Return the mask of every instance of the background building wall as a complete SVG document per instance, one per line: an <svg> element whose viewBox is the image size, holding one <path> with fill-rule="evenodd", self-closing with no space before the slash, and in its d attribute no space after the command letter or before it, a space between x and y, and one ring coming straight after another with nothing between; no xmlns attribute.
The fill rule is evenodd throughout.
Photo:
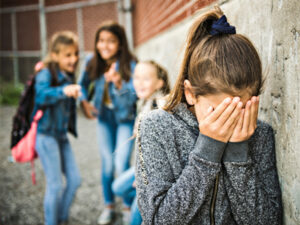
<svg viewBox="0 0 300 225"><path fill-rule="evenodd" d="M265 90L261 97L259 117L272 125L275 131L277 158L277 164L281 186L284 208L284 223L287 225L295 225L300 224L300 128L300 75L299 71L300 55L299 40L300 24L299 20L300 4L299 0L267 0L263 1L257 0L222 0L214 2L206 8L199 9L200 11L185 19L175 25L169 27L144 41L143 36L137 38L136 54L142 60L153 59L165 66L168 70L173 84L177 76L184 48L184 44L188 30L194 19L196 17L208 8L212 7L216 2L220 4L221 7L227 16L230 23L236 26L237 32L248 36L252 41L260 54L266 75Z"/></svg>
<svg viewBox="0 0 300 225"><path fill-rule="evenodd" d="M216 0L167 0L163 1L151 0L132 0L133 8L133 13L134 21L133 19L134 31L134 39L135 45L139 45L155 35L160 33L170 27L187 17L191 16L196 11L201 8L215 1Z"/></svg>
<svg viewBox="0 0 300 225"><path fill-rule="evenodd" d="M12 0L0 0L0 80L9 81L20 82L24 83L33 72L34 65L44 56L43 47L47 48L48 39L56 32L64 30L71 30L79 36L80 58L82 62L87 53L93 51L94 39L95 32L101 23L105 20L113 20L118 21L118 7L117 9L118 0ZM41 14L45 17L44 29L41 29L41 24L43 25L43 21L41 22Z"/></svg>

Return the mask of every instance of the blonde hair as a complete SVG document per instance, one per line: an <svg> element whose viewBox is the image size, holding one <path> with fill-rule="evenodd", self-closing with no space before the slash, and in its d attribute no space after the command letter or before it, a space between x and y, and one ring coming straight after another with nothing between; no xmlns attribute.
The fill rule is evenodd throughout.
<svg viewBox="0 0 300 225"><path fill-rule="evenodd" d="M53 78L52 81L52 85L55 86L57 85L57 74L58 66L57 62L53 61L52 57L51 56L52 53L56 53L56 54L60 52L62 46L68 46L73 45L78 46L78 39L76 34L70 31L61 31L52 35L51 39L50 40L48 49L48 53L46 57L43 61L43 65L49 69L51 74Z"/></svg>
<svg viewBox="0 0 300 225"><path fill-rule="evenodd" d="M160 89L159 91L160 91L165 95L169 94L170 90L170 86L169 81L168 74L167 70L160 65L154 61L153 60L150 60L141 62L142 63L150 64L152 66L156 69L156 74L158 79L163 81L163 85Z"/></svg>

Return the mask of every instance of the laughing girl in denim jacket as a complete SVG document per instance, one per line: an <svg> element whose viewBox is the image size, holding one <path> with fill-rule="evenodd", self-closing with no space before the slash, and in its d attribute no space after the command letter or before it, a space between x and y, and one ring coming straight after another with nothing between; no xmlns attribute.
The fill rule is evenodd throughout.
<svg viewBox="0 0 300 225"><path fill-rule="evenodd" d="M74 83L74 74L78 61L78 46L77 37L71 32L66 31L57 33L51 39L48 58L44 62L44 68L36 75L35 82L35 103L33 116L38 108L43 108L43 115L38 124L36 142L36 149L43 167L46 179L46 191L44 199L44 210L45 224L50 225L55 225L59 223L65 223L68 219L69 210L76 191L79 186L81 181L79 173L67 135L68 129L77 137L76 128L76 109L75 100L80 94L80 86ZM62 174L64 174L66 179L66 185L64 188Z"/></svg>
<svg viewBox="0 0 300 225"><path fill-rule="evenodd" d="M79 82L82 88L81 104L86 117L91 119L98 118L98 133L99 149L101 157L102 175L101 173L102 180L105 208L98 220L98 224L109 224L112 220L114 209L114 195L112 189L112 183L114 179L114 169L118 175L129 168L130 157L133 143L129 140L132 135L133 128L136 115L136 102L137 98L134 89L131 76L136 63L135 57L129 51L124 29L116 23L111 21L105 23L96 31L95 44L95 50L92 58L89 58L85 70L82 75ZM92 83L94 84L94 105L87 102L89 88ZM124 198L125 205L129 199Z"/></svg>

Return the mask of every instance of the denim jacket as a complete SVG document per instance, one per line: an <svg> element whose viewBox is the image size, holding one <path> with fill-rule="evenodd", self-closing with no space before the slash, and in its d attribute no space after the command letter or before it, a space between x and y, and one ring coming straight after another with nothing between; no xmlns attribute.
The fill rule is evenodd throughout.
<svg viewBox="0 0 300 225"><path fill-rule="evenodd" d="M137 97L133 85L133 81L131 77L130 80L127 82L123 80L122 83L122 87L119 91L112 82L108 84L108 93L113 105L113 112L117 123L124 122L133 121L136 116L136 105ZM102 115L103 103L103 99L105 83L106 82L103 74L94 81L95 90L93 100L95 108L99 111L98 118L101 119ZM81 96L80 100L88 100L88 88L92 81L89 77L88 71L84 70L79 80L79 84L81 85L82 96ZM135 61L131 61L131 72L133 72L135 67L136 63ZM87 65L92 56L89 56L87 60L86 65ZM119 65L118 61L116 67L118 72Z"/></svg>
<svg viewBox="0 0 300 225"><path fill-rule="evenodd" d="M59 136L66 135L68 129L73 135L77 137L76 126L76 103L74 99L66 96L63 91L63 88L67 85L74 83L73 78L59 71L58 72L58 86L51 86L52 77L48 69L44 69L38 73L35 78L35 103L33 112L33 116L37 110L42 108L44 113L38 124L37 132L42 133L54 136Z"/></svg>

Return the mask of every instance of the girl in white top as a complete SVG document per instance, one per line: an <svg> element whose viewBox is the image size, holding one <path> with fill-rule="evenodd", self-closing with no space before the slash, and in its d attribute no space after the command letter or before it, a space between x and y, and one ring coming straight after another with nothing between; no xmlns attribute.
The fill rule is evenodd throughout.
<svg viewBox="0 0 300 225"><path fill-rule="evenodd" d="M145 62L140 62L136 65L133 78L133 82L136 93L139 99L137 103L137 114L134 131L134 137L137 133L137 125L141 117L153 109L160 108L164 106L164 95L168 94L170 90L167 71L159 65L153 61L143 61ZM131 198L133 204L129 205L125 205L123 212L123 224L138 225L142 224L142 219L137 206L136 196L134 167L131 167L115 180L113 184L113 190L115 194L126 199Z"/></svg>

